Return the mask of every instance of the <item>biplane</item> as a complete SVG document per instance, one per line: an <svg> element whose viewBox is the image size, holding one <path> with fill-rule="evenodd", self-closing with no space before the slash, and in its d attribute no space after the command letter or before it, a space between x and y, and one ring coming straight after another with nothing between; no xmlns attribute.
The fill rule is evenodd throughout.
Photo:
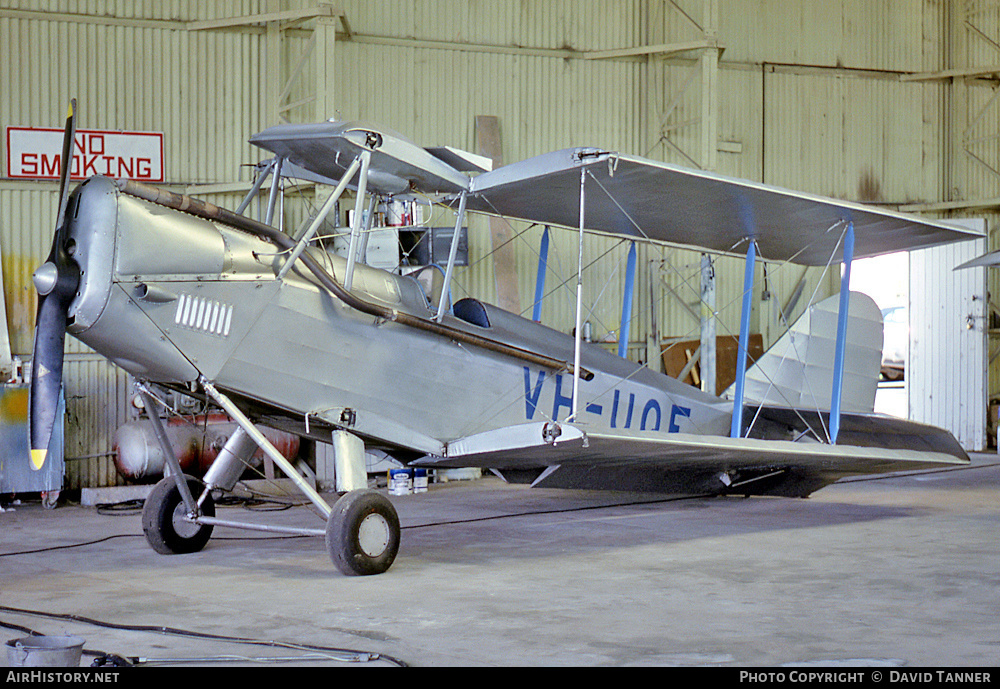
<svg viewBox="0 0 1000 689"><path fill-rule="evenodd" d="M58 218L50 256L33 276L39 297L30 397L30 449L34 467L44 464L54 424L67 331L136 378L171 469L146 500L141 523L151 547L165 554L203 549L216 525L323 535L333 563L346 574L375 574L388 570L399 550L400 522L387 495L368 488L364 453L375 449L413 467L482 467L536 486L620 489L710 495L730 494L804 496L845 476L967 463L967 455L947 431L872 413L881 349L881 315L871 300L848 289L852 259L978 237L948 224L657 162L598 148L569 148L494 169L486 159L451 147L423 148L394 132L364 123L332 122L276 126L252 136L250 142L274 155L237 212L132 181L93 176L69 192L63 165ZM459 230L467 213L484 213L587 232L597 232L745 256L746 282L736 384L726 397L709 394L581 340L579 269L576 330L568 335L473 298L448 301ZM440 299L429 298L414 278L370 267L357 259L371 219L368 200L404 193L421 193L452 209L457 219ZM745 356L754 265L762 259L813 265L843 262L845 279L839 295L814 306L748 371ZM217 518L213 496L232 489L258 446L291 478L327 521L323 528L260 527ZM239 426L202 480L182 474L155 412L161 387L198 397L223 409ZM334 446L338 497L332 505L263 437L258 422ZM296 175L327 183L334 189L311 219L291 234L272 227L275 192L281 176ZM325 252L313 242L327 215L349 187L356 198L347 256ZM266 216L260 221L242 214L269 175L272 183ZM70 157L76 118L70 108L62 159Z"/></svg>

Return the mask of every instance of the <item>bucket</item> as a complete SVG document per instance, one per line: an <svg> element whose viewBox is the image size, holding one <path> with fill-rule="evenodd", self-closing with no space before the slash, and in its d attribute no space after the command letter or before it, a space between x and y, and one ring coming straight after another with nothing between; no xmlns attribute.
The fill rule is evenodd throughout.
<svg viewBox="0 0 1000 689"><path fill-rule="evenodd" d="M389 492L393 495L409 495L412 491L412 481L411 474L409 469L391 469L389 472Z"/></svg>
<svg viewBox="0 0 1000 689"><path fill-rule="evenodd" d="M414 493L425 493L428 489L428 480L427 469L421 468L414 469L413 489Z"/></svg>
<svg viewBox="0 0 1000 689"><path fill-rule="evenodd" d="M79 667L83 648L85 640L75 636L30 636L6 641L8 665L12 667Z"/></svg>

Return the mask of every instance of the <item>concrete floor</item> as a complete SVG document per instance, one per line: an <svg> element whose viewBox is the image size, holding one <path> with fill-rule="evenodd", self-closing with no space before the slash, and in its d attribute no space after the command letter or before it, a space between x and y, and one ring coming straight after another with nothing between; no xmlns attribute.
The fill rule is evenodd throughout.
<svg viewBox="0 0 1000 689"><path fill-rule="evenodd" d="M995 666L1000 658L1000 548L1000 462L995 454L981 454L968 469L837 483L806 500L763 498L666 501L662 496L534 489L506 485L493 478L433 485L427 494L393 497L404 528L400 554L388 574L363 578L343 577L331 565L321 538L288 538L220 528L204 552L181 556L159 556L144 543L138 511L104 514L91 507L22 504L0 514L0 624L23 626L49 635L70 633L86 638L86 649L147 658L150 664L189 658L188 664L250 665L249 657L295 657L294 665L333 665L356 656L327 650L330 661L301 650L106 626L22 612L76 615L114 625L143 626L383 654L371 667L397 661L413 666L770 666L793 665ZM219 509L219 517L315 527L324 525L307 507L265 513L234 506ZM5 641L24 635L2 627Z"/></svg>

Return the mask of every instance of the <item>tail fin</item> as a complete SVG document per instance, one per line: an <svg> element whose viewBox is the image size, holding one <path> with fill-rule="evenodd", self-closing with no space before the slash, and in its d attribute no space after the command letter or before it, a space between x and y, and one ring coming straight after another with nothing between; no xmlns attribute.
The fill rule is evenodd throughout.
<svg viewBox="0 0 1000 689"><path fill-rule="evenodd" d="M830 410L831 403L839 302L838 294L810 307L792 326L756 363L747 373L745 391L746 400L774 406ZM880 369L883 338L883 324L880 309L871 298L861 292L851 292L841 406L843 412L868 413L873 411Z"/></svg>

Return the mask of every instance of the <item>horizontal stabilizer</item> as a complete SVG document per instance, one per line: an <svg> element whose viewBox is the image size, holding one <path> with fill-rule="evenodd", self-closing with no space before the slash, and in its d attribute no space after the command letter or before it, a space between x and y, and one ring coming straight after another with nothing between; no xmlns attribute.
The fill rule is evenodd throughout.
<svg viewBox="0 0 1000 689"><path fill-rule="evenodd" d="M954 270L959 270L977 267L991 267L1000 265L1000 251L993 251L961 264L955 267Z"/></svg>

